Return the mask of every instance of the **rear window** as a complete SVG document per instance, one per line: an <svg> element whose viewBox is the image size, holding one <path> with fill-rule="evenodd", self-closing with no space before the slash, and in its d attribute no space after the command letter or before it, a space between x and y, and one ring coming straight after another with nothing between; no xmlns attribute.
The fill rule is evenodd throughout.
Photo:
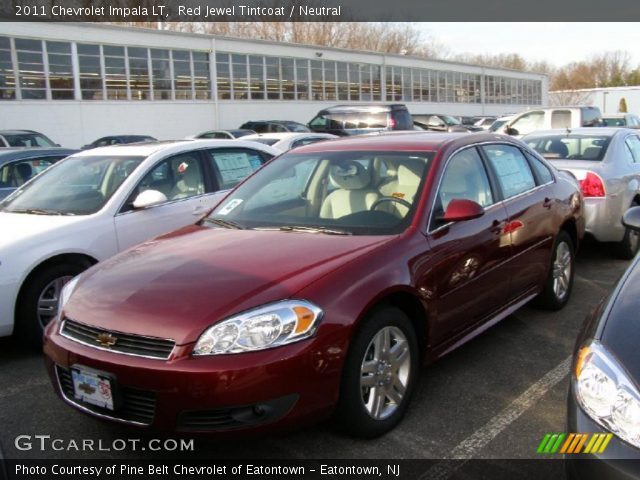
<svg viewBox="0 0 640 480"><path fill-rule="evenodd" d="M604 126L611 126L616 127L625 126L626 122L625 118L621 117L615 118L611 118L603 117L603 122Z"/></svg>
<svg viewBox="0 0 640 480"><path fill-rule="evenodd" d="M331 113L319 115L313 119L309 124L313 127L337 130L348 129L387 128L387 122L388 114L384 112L373 113L363 112L344 112L340 113Z"/></svg>
<svg viewBox="0 0 640 480"><path fill-rule="evenodd" d="M599 135L551 135L539 136L531 135L523 139L530 147L534 149L544 157L551 160L556 159L602 161L610 142L610 137Z"/></svg>

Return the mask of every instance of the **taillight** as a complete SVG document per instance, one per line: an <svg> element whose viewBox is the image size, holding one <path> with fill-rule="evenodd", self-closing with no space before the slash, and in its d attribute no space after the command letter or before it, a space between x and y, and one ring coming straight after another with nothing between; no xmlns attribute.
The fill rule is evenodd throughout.
<svg viewBox="0 0 640 480"><path fill-rule="evenodd" d="M605 197L605 190L603 182L601 178L596 174L592 172L587 172L585 179L579 181L584 197Z"/></svg>
<svg viewBox="0 0 640 480"><path fill-rule="evenodd" d="M396 127L396 122L394 118L392 117L390 117L389 122L389 126L392 130L393 129Z"/></svg>

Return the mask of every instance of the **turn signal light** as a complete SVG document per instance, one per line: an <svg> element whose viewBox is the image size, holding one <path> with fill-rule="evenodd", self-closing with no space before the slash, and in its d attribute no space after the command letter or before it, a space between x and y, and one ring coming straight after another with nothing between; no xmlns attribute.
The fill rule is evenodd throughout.
<svg viewBox="0 0 640 480"><path fill-rule="evenodd" d="M601 178L596 174L592 172L587 172L585 179L579 181L584 197L605 197L605 190L603 182Z"/></svg>

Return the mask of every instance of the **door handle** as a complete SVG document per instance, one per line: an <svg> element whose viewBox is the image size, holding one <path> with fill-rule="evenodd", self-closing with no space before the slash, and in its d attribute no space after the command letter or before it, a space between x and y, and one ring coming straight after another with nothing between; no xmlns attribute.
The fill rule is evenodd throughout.
<svg viewBox="0 0 640 480"><path fill-rule="evenodd" d="M546 197L544 200L543 205L543 207L547 209L551 209L552 205L552 201L550 198Z"/></svg>
<svg viewBox="0 0 640 480"><path fill-rule="evenodd" d="M496 234L500 234L502 231L505 224L505 222L504 221L500 221L496 219L495 221L494 219L489 230L492 233Z"/></svg>

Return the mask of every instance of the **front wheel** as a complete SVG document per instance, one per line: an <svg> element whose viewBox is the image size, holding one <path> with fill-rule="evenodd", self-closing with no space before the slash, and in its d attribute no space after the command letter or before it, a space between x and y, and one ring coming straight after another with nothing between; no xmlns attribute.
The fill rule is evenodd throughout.
<svg viewBox="0 0 640 480"><path fill-rule="evenodd" d="M574 248L573 243L569 235L564 231L560 231L559 235L557 236L552 254L552 262L546 282L543 291L538 298L537 303L540 307L551 310L557 310L561 309L565 306L569 299L572 289L574 277Z"/></svg>
<svg viewBox="0 0 640 480"><path fill-rule="evenodd" d="M386 307L376 311L364 321L354 338L345 363L337 414L341 427L348 433L354 436L364 438L372 438L383 434L394 428L404 416L417 378L419 350L415 331L408 317L399 309L392 307Z"/></svg>

